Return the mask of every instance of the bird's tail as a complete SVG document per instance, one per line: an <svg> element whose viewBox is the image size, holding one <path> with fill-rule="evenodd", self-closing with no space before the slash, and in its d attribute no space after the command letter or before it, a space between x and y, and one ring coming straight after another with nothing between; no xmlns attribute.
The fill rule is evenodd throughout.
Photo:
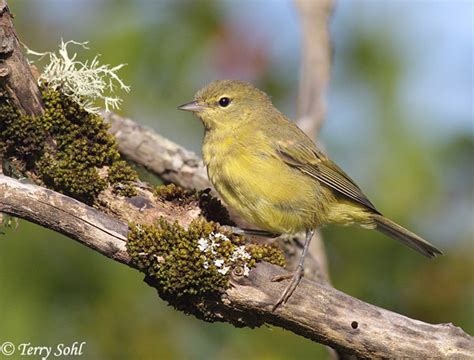
<svg viewBox="0 0 474 360"><path fill-rule="evenodd" d="M438 255L442 255L442 252L427 241L422 238L399 225L387 218L382 215L374 214L373 216L376 226L376 230L377 230L400 242L409 247L428 257L432 258Z"/></svg>

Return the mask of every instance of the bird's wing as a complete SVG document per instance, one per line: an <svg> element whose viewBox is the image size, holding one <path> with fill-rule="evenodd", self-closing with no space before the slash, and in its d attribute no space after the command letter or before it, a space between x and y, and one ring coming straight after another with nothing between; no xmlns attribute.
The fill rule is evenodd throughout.
<svg viewBox="0 0 474 360"><path fill-rule="evenodd" d="M379 213L374 206L349 176L325 155L317 149L315 145L308 139L308 144L306 144L292 140L276 140L278 156L287 164L292 167L296 168L312 177L343 195L365 206L375 212Z"/></svg>

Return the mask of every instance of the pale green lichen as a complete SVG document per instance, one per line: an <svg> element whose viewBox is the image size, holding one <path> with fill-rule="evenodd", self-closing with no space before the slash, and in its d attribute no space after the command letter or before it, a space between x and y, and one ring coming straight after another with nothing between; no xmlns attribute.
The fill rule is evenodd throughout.
<svg viewBox="0 0 474 360"><path fill-rule="evenodd" d="M65 42L61 39L61 43L59 47L58 53L52 52L39 53L27 48L27 55L32 55L41 58L48 57L49 61L45 66L39 78L39 85L42 86L46 85L52 89L60 91L79 105L87 112L97 114L101 109L96 104L98 100L102 100L106 111L113 109L118 109L122 100L117 96L111 96L117 87L129 93L130 89L120 78L116 73L126 64L121 64L113 67L107 64L100 64L96 55L91 61L82 62L77 59L77 53L71 53L67 47L71 45L75 45L85 49L89 49L87 46L88 42L77 42L72 40Z"/></svg>

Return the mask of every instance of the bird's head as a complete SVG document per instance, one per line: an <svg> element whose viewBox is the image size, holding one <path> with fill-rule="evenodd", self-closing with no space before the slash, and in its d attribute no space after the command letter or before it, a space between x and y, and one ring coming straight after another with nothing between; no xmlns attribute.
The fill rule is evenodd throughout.
<svg viewBox="0 0 474 360"><path fill-rule="evenodd" d="M263 92L248 83L235 80L218 80L211 83L196 93L193 101L180 106L178 109L193 112L202 120L207 130L232 129L240 126L250 121L255 121L261 116L253 116L273 107L269 97Z"/></svg>

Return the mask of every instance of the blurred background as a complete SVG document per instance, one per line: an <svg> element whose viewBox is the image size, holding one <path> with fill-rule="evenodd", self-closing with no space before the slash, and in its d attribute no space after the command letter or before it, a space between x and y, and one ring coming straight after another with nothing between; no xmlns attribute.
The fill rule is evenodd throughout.
<svg viewBox="0 0 474 360"><path fill-rule="evenodd" d="M377 233L355 228L324 227L333 286L361 300L431 323L451 322L474 334L474 221L473 16L473 1L360 1L338 0L331 22L334 58L328 97L328 113L320 139L330 156L352 176L382 212L443 248L446 255L431 261ZM120 113L199 153L203 130L200 122L189 114L177 111L176 106L192 99L194 92L214 79L236 78L250 81L271 95L275 105L292 118L295 114L299 70L300 36L298 16L291 0L254 1L74 0L9 0L18 35L25 44L37 51L56 50L60 40L89 41L90 51L77 55L84 60L100 52L103 63L129 64L119 72L133 91L123 95L124 101ZM174 310L157 297L153 289L144 284L140 273L107 259L51 231L20 221L18 230L4 229L0 239L0 341L46 345L86 341L85 358L144 359L281 359L328 358L324 347L277 328L236 329L227 324L207 324Z"/></svg>

